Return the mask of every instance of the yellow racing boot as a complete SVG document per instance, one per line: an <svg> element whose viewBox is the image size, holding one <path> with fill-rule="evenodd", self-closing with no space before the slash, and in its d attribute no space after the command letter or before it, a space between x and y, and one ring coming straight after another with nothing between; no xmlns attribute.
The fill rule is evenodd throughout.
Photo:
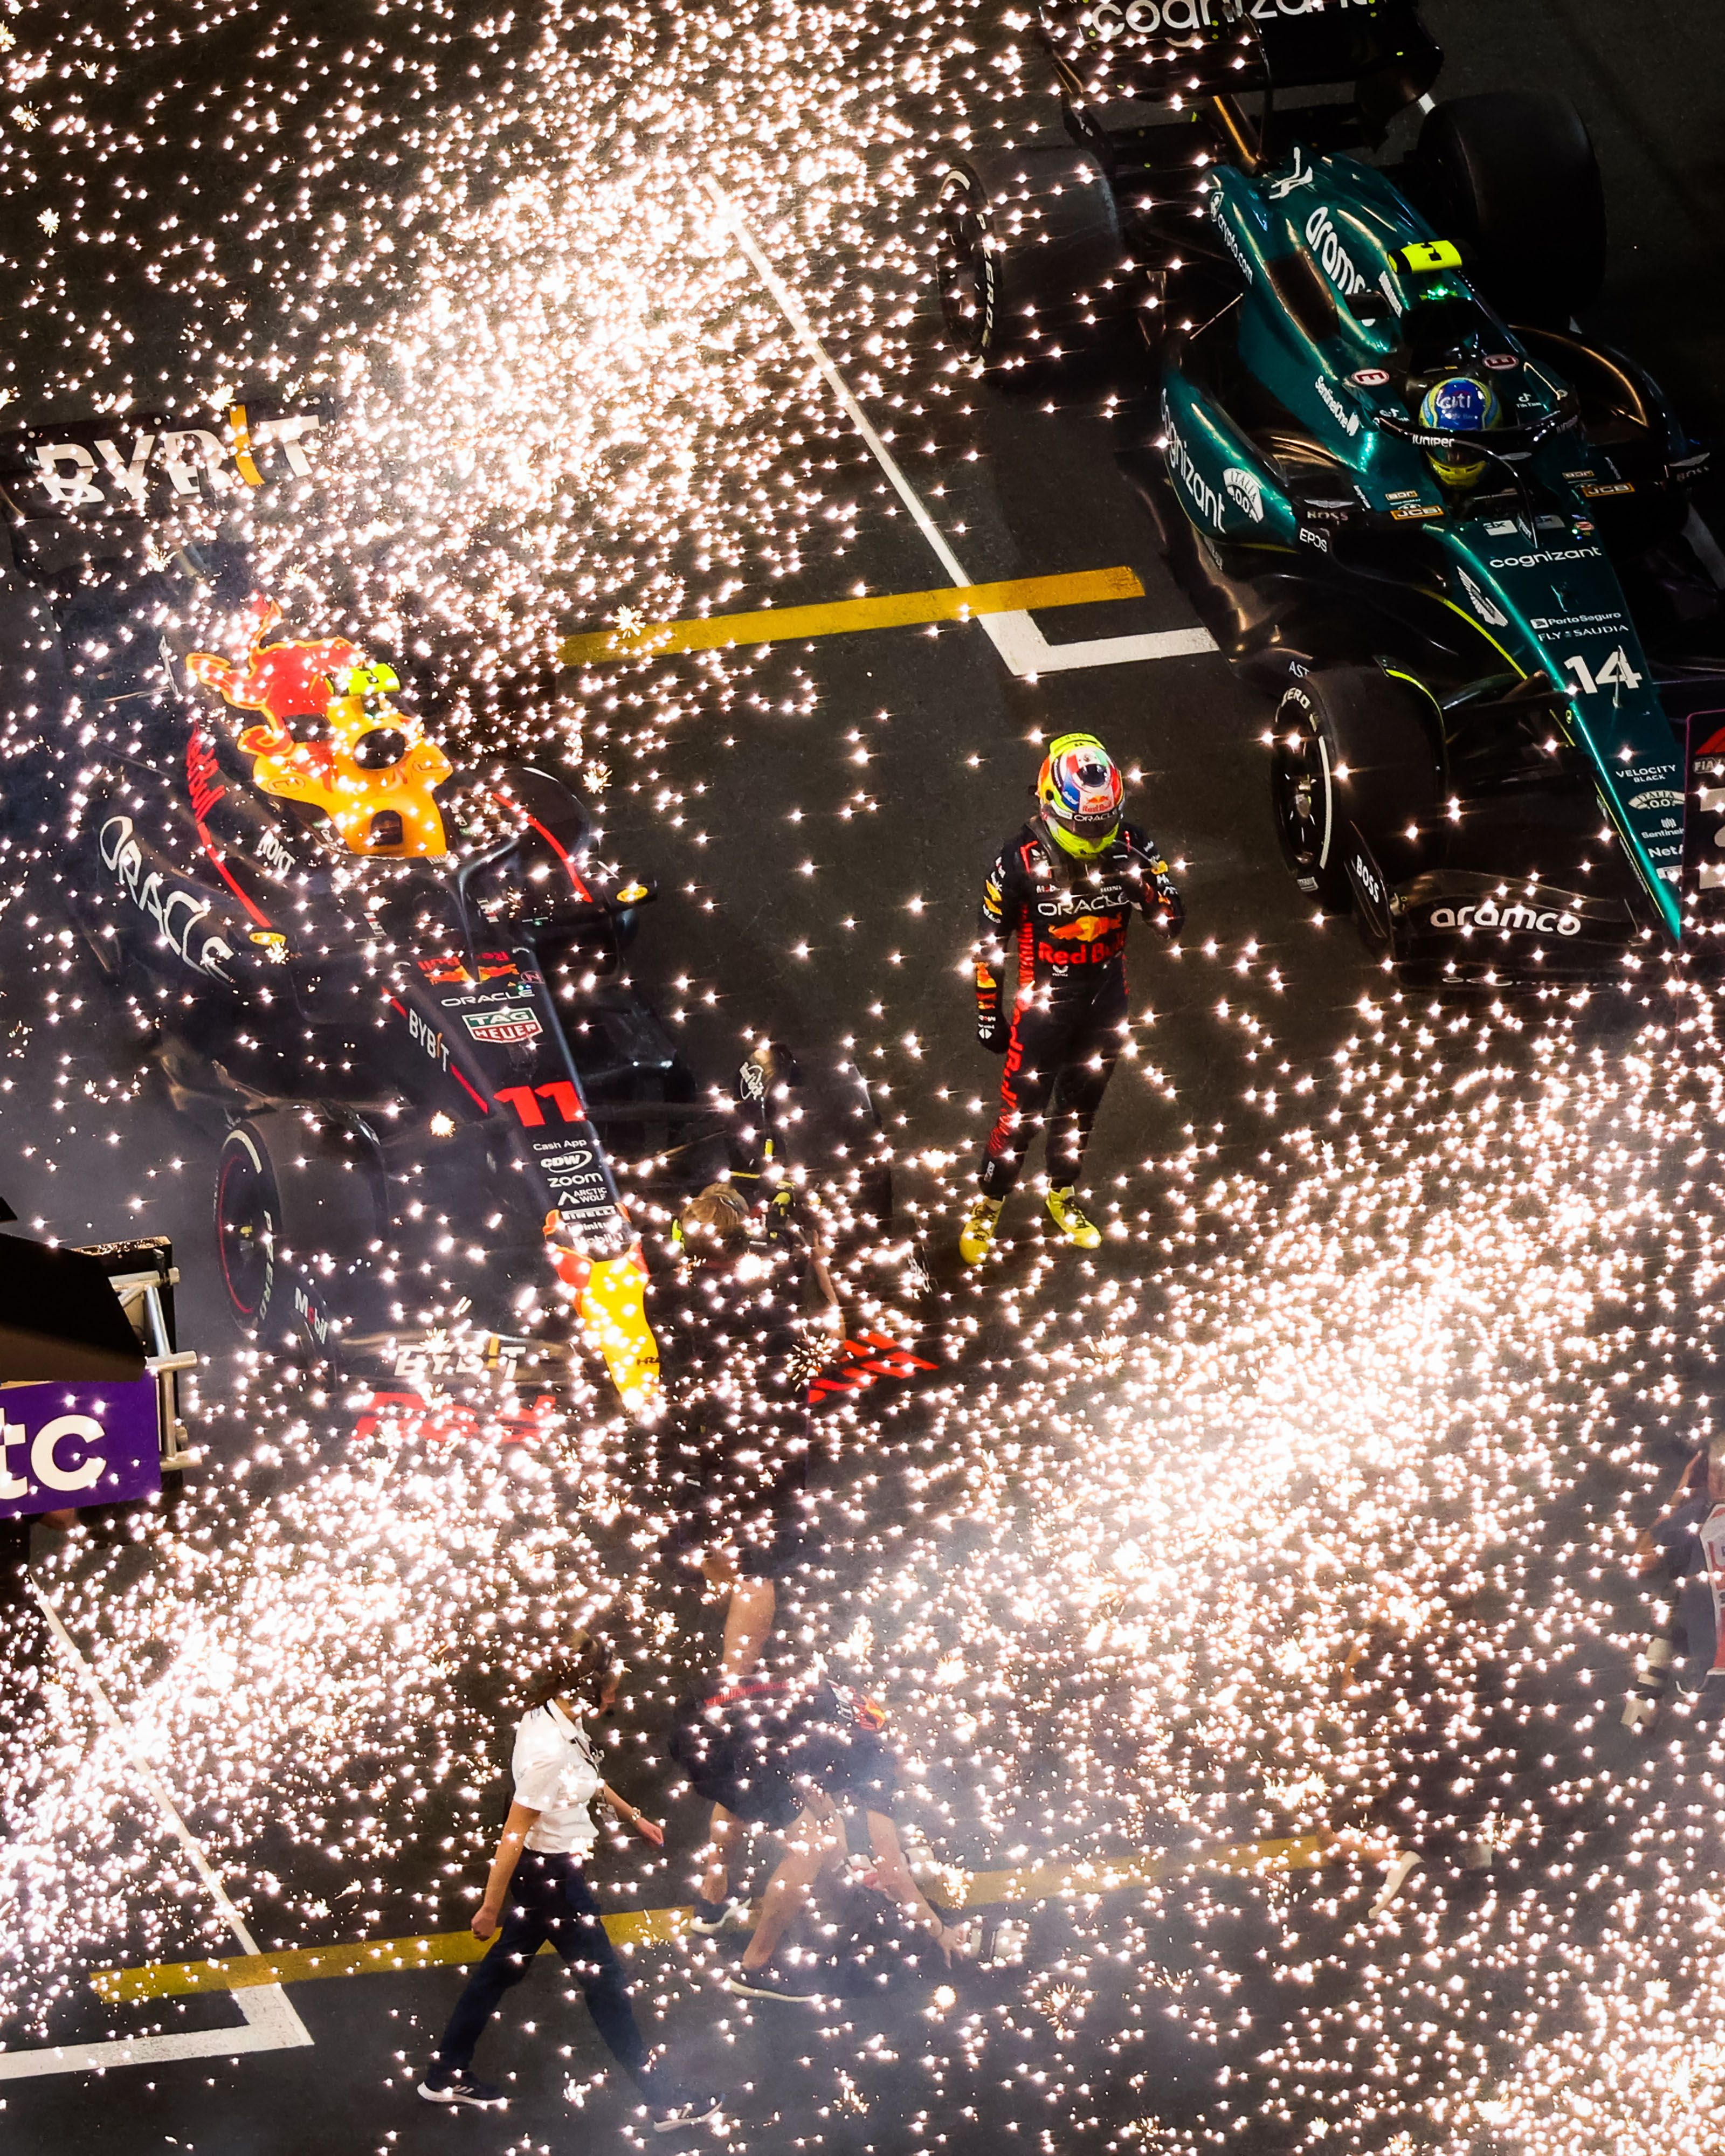
<svg viewBox="0 0 1725 2156"><path fill-rule="evenodd" d="M1076 1202L1076 1188L1070 1187L1064 1189L1050 1188L1046 1196L1047 1211L1067 1241L1076 1247L1089 1250L1099 1247L1102 1232L1084 1215Z"/></svg>
<svg viewBox="0 0 1725 2156"><path fill-rule="evenodd" d="M1004 1203L979 1194L973 1203L962 1229L959 1242L960 1256L965 1265L973 1267L982 1263L991 1246Z"/></svg>

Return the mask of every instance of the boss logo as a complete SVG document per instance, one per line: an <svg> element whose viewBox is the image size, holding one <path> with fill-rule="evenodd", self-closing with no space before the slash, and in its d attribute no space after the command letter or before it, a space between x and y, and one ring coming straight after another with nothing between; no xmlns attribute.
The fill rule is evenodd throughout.
<svg viewBox="0 0 1725 2156"><path fill-rule="evenodd" d="M1372 866L1363 855L1357 854L1351 863L1352 873L1367 896L1380 909L1386 906L1386 896L1383 885Z"/></svg>

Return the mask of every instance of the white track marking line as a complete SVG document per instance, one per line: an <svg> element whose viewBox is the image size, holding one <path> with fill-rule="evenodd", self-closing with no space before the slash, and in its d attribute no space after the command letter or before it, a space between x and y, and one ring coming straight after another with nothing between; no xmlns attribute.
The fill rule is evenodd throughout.
<svg viewBox="0 0 1725 2156"><path fill-rule="evenodd" d="M275 1984L228 1993L245 2020L241 2028L127 2039L116 2037L90 2043L0 2052L0 2081L105 2071L116 2067L201 2059L232 2057L309 2046L313 2041L281 1987Z"/></svg>
<svg viewBox="0 0 1725 2156"><path fill-rule="evenodd" d="M114 2038L88 2044L0 2051L0 2080L106 2070L110 2066L172 2060L231 2056L311 2046L314 2041L280 1984L231 1993L244 2020L242 2028L131 2039ZM54 1606L33 1581L32 1589L61 1652L70 1663L103 1724L151 1796L173 1839L179 1843L230 1932L247 1956L260 1953L251 1932L186 1825L166 1785L141 1753L93 1669L68 1631Z"/></svg>
<svg viewBox="0 0 1725 2156"><path fill-rule="evenodd" d="M729 198L711 177L705 183L722 220L837 399L947 574L960 588L973 582L931 514L864 411L821 342L798 299L768 260ZM1029 613L1021 611L980 617L978 622L1010 672L1019 678L1214 651L1217 647L1207 631L1196 628L1050 645Z"/></svg>

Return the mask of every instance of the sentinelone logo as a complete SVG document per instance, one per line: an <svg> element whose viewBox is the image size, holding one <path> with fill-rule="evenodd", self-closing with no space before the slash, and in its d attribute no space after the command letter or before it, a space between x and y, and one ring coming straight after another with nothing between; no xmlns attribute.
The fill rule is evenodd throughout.
<svg viewBox="0 0 1725 2156"><path fill-rule="evenodd" d="M1490 898L1457 908L1444 906L1435 906L1428 916L1426 924L1430 929L1459 931L1470 929L1516 931L1570 937L1579 934L1582 925L1579 917L1568 911L1542 911L1516 900L1505 906Z"/></svg>

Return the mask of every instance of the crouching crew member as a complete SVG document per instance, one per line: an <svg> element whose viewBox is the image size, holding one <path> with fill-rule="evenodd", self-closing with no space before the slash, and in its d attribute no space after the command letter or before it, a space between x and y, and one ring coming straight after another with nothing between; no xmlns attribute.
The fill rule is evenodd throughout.
<svg viewBox="0 0 1725 2156"><path fill-rule="evenodd" d="M696 1901L696 1931L711 1934L727 1917L734 1867L746 1826L761 1825L783 1835L786 1852L768 1882L757 1920L737 1966L722 1979L726 1989L742 1997L816 2005L828 1994L827 1956L792 1944L791 1930L819 1881L843 1864L849 1849L844 1814L862 1813L872 1862L868 1883L901 1917L908 1935L918 1942L910 1958L939 1957L942 1966L970 1950L967 1928L949 1925L929 1902L909 1868L892 1816L897 1777L896 1760L880 1732L885 1717L879 1703L818 1676L759 1678L717 1683L680 1707L668 1748L698 1794L714 1804L712 1833Z"/></svg>

